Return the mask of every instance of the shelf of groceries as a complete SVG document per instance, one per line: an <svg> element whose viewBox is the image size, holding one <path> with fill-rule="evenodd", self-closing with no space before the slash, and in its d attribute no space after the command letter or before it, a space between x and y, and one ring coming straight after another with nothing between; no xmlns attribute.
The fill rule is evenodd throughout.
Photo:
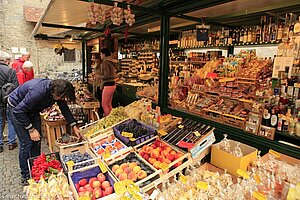
<svg viewBox="0 0 300 200"><path fill-rule="evenodd" d="M284 199L299 195L300 161L272 150L266 155L261 156L259 150L245 144L228 139L226 134L221 142L215 144L214 128L206 124L188 119L183 119L169 115L161 115L159 106L152 110L151 101L142 98L125 107L114 108L110 115L92 123L86 125L81 128L82 141L76 141L71 140L62 142L58 139L56 144L60 151L53 153L32 158L28 161L32 178L27 189L28 199L39 198L49 199L54 196L69 199L175 199ZM210 153L211 163L203 163L204 158Z"/></svg>

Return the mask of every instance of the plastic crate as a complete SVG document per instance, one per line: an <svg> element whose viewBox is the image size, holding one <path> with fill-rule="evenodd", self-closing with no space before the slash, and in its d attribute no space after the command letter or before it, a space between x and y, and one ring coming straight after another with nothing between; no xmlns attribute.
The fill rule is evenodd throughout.
<svg viewBox="0 0 300 200"><path fill-rule="evenodd" d="M121 128L120 127L129 123L133 119L130 119L114 127L113 128L115 136L122 142L127 146L135 146L140 144L156 136L157 135L157 131L152 127L148 125L138 121L135 122L138 123L145 127L148 130L149 134L142 136L138 138L134 138L136 139L135 141L131 141L129 138L122 136Z"/></svg>
<svg viewBox="0 0 300 200"><path fill-rule="evenodd" d="M40 156L36 156L36 157L29 158L27 161L28 166L30 174L30 178L32 178L32 174L31 169L33 165L34 160ZM66 174L66 171L64 170L62 162L60 157L60 153L58 152L53 152L55 153L46 154L46 156L53 155L55 155L56 158L60 163L64 173Z"/></svg>

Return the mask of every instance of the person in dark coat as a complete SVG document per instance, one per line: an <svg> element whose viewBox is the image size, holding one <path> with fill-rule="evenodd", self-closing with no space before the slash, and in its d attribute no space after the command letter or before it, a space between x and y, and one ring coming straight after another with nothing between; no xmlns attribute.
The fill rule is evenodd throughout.
<svg viewBox="0 0 300 200"><path fill-rule="evenodd" d="M18 80L16 76L16 72L10 67L9 67L11 60L11 55L6 52L2 51L0 51L0 93L1 93L2 88L5 84L10 83L15 84L13 85L18 86ZM7 116L6 109L6 105L2 100L2 94L0 94L0 152L1 153L4 151L2 137L3 130L4 128L5 120L4 116L6 115L8 127L8 138L9 150L14 150L17 146L16 137L16 133L13 126L11 119Z"/></svg>
<svg viewBox="0 0 300 200"><path fill-rule="evenodd" d="M21 184L26 186L29 178L29 171L27 163L27 160L32 157L39 156L41 152L41 125L40 112L45 109L56 103L59 107L63 115L70 125L77 136L80 137L79 130L76 125L76 121L69 109L67 102L75 102L75 91L73 86L69 81L61 79L54 80L44 79L40 79L36 78L26 82L13 91L9 96L8 101L8 112L13 122L19 141L20 148L19 153L19 160L22 178Z"/></svg>

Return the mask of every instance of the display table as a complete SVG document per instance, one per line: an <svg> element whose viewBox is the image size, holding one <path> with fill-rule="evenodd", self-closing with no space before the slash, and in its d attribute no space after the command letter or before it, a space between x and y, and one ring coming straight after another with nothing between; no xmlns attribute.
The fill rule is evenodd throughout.
<svg viewBox="0 0 300 200"><path fill-rule="evenodd" d="M54 121L44 120L46 132L47 137L46 137L49 147L50 152L53 152L53 149L55 145L56 140L64 133L66 133L66 128L67 122L65 119L61 119L61 120Z"/></svg>

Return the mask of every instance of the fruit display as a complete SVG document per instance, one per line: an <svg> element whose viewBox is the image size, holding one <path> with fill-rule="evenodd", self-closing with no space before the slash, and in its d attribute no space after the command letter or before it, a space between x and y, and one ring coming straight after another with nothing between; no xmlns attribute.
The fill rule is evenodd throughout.
<svg viewBox="0 0 300 200"><path fill-rule="evenodd" d="M61 146L73 144L79 142L79 139L77 137L73 136L69 136L65 137L59 137L56 141L56 143L59 145L57 146Z"/></svg>
<svg viewBox="0 0 300 200"><path fill-rule="evenodd" d="M59 109L59 107L55 104L50 107L46 109L41 112L41 115L43 115L45 120L52 121L54 121L64 119L64 117Z"/></svg>
<svg viewBox="0 0 300 200"><path fill-rule="evenodd" d="M67 154L62 156L62 159L65 165L67 165L66 163L69 161L73 161L75 165L73 167L74 170L94 164L94 162L93 160L89 161L88 160L92 159L91 155L87 152L86 152L82 154L82 153L78 151L79 152L70 153L72 154ZM84 162L84 161L88 161L89 162Z"/></svg>
<svg viewBox="0 0 300 200"><path fill-rule="evenodd" d="M131 152L123 158L109 165L109 167L120 181L123 181L128 179L133 181L134 182L139 182L155 172L152 168L142 161L134 152ZM138 186L142 188L145 186L149 184L154 180L160 177L158 175L148 180L143 182Z"/></svg>
<svg viewBox="0 0 300 200"><path fill-rule="evenodd" d="M47 181L49 177L53 174L58 174L62 169L62 167L59 159L59 155L57 153L55 154L50 154L48 155L42 154L39 156L35 158L29 159L30 168L32 179L35 181L39 181L41 177L42 178L43 178Z"/></svg>
<svg viewBox="0 0 300 200"><path fill-rule="evenodd" d="M124 107L119 107L117 108L113 108L111 112L108 116L101 119L95 123L85 129L81 130L82 135L87 138L93 135L94 136L100 135L101 134L101 130L111 127L116 124L128 118L128 117L125 112Z"/></svg>
<svg viewBox="0 0 300 200"><path fill-rule="evenodd" d="M127 147L116 138L115 137L112 133L111 135L110 135L106 137L95 141L91 143L91 146L94 152L100 156L102 156L106 153L107 153L111 156L118 153L119 152L126 149Z"/></svg>
<svg viewBox="0 0 300 200"><path fill-rule="evenodd" d="M75 197L78 196L77 198L84 197L86 197L92 200L93 200L108 196L114 193L114 188L113 186L115 182L113 178L110 176L108 172L104 173L101 172L99 167L94 167L86 170L73 173L72 174L71 176L73 187L76 191Z"/></svg>
<svg viewBox="0 0 300 200"><path fill-rule="evenodd" d="M162 169L163 167L161 166L165 165L168 165L175 161L183 156L183 153L173 150L170 146L158 139L157 139L151 144L142 146L139 150L139 155L142 157L154 167L157 169ZM175 168L181 165L182 164L182 160L177 162L174 166Z"/></svg>
<svg viewBox="0 0 300 200"><path fill-rule="evenodd" d="M63 200L73 200L72 193L70 190L70 187L68 182L68 178L61 172L60 172L56 175L51 175L48 180L48 182L47 182L42 178L40 179L38 183L32 180L29 180L29 186L25 187L27 199L30 200L60 199Z"/></svg>
<svg viewBox="0 0 300 200"><path fill-rule="evenodd" d="M155 129L147 125L141 123L134 119L130 119L121 123L113 128L115 134L117 138L119 138L125 145L130 146L135 146L135 145L145 141L155 136L157 133Z"/></svg>

